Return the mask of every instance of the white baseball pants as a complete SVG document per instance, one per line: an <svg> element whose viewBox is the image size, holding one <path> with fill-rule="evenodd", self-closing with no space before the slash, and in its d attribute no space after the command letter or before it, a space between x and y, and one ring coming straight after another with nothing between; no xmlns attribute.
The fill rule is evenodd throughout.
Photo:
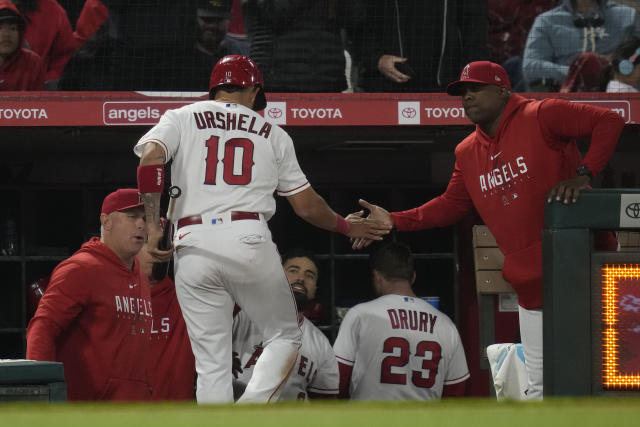
<svg viewBox="0 0 640 427"><path fill-rule="evenodd" d="M175 240L176 291L188 331L196 362L198 403L233 402L232 379L232 312L236 302L256 325L263 330L265 349L255 366L252 378L239 402L267 402L277 400L281 386L286 380L295 362L301 343L301 331L298 324L295 301L282 267L280 258L265 219L232 221L229 214L212 214L202 216L202 224L190 225L177 230Z"/></svg>
<svg viewBox="0 0 640 427"><path fill-rule="evenodd" d="M521 338L525 360L525 365L528 378L528 386L526 392L526 396L527 400L541 400L543 397L543 312L541 309L529 310L519 306L519 321Z"/></svg>

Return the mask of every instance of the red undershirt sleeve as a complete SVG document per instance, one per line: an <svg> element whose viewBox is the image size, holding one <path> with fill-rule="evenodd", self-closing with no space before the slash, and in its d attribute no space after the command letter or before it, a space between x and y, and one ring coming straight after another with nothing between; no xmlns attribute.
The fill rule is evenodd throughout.
<svg viewBox="0 0 640 427"><path fill-rule="evenodd" d="M350 395L349 391L350 387L350 382L353 366L344 364L338 361L339 375L339 388L338 399L349 399Z"/></svg>
<svg viewBox="0 0 640 427"><path fill-rule="evenodd" d="M624 119L616 113L610 110L580 103L556 99L549 99L542 102L538 114L541 130L546 139L561 141L569 141L576 138L591 136L590 146L581 164L586 165L594 176L602 170L614 151L618 140L624 126Z"/></svg>
<svg viewBox="0 0 640 427"><path fill-rule="evenodd" d="M466 392L466 387L469 380L464 381L459 383L448 385L444 385L442 397L444 398L459 397L463 397Z"/></svg>

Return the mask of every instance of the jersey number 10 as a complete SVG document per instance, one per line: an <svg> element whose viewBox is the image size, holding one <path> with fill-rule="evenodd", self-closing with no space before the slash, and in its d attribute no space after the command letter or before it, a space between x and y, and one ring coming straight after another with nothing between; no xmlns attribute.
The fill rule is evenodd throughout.
<svg viewBox="0 0 640 427"><path fill-rule="evenodd" d="M250 139L244 138L233 138L226 141L224 145L224 155L222 161L224 182L231 185L245 185L251 182L252 175L254 144ZM218 165L219 161L218 154L219 136L211 136L205 143L207 149L205 179L204 184L211 185L215 185ZM237 151L242 151L242 157L238 172L235 157Z"/></svg>

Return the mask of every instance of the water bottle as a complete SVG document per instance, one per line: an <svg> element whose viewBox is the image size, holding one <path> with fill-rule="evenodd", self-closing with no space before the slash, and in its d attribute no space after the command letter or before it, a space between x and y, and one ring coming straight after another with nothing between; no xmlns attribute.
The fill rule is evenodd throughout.
<svg viewBox="0 0 640 427"><path fill-rule="evenodd" d="M35 313L39 303L49 282L49 275L36 281L32 283L28 286L26 294L27 300L27 310L29 317L32 317Z"/></svg>
<svg viewBox="0 0 640 427"><path fill-rule="evenodd" d="M2 227L2 246L0 249L0 254L7 256L14 256L18 254L18 236L17 227L15 221L11 219L7 219L4 223Z"/></svg>

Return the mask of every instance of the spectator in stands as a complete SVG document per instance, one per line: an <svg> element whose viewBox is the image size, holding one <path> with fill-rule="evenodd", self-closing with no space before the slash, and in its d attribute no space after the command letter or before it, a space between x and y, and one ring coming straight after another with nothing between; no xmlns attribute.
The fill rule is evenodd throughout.
<svg viewBox="0 0 640 427"><path fill-rule="evenodd" d="M605 70L603 74L603 84L601 89L607 92L638 92L640 85L640 45L640 39L634 37L627 40L619 45L613 53L610 65Z"/></svg>
<svg viewBox="0 0 640 427"><path fill-rule="evenodd" d="M120 189L105 197L100 215L101 237L89 240L77 252L54 269L48 286L28 327L26 358L34 360L63 362L69 400L149 400L151 395L147 377L147 351L152 320L149 284L135 257L144 244L146 237L144 208L140 202L138 189Z"/></svg>
<svg viewBox="0 0 640 427"><path fill-rule="evenodd" d="M246 53L249 46L241 41L226 36L231 10L231 0L191 0L187 1L157 0L151 4L144 2L133 2L126 0L109 0L108 5L110 17L110 32L114 37L113 65L107 78L112 78L115 90L199 91L208 86L208 77L219 56L234 53Z"/></svg>
<svg viewBox="0 0 640 427"><path fill-rule="evenodd" d="M187 39L186 34L193 34L193 1L157 0L150 2L123 0L110 0L107 4L110 16L109 25L109 36L112 40L112 50L109 60L106 79L111 82L113 90L164 90L170 87L173 90L179 90L181 84L185 83L179 74L179 64L172 63L170 58L177 58L179 52L188 49L192 38ZM165 68L169 64L171 68Z"/></svg>
<svg viewBox="0 0 640 427"><path fill-rule="evenodd" d="M25 37L25 41L31 49L42 57L46 68L45 83L47 90L58 90L58 84L66 65L70 59L76 47L70 24L65 11L56 0L15 0L15 4L26 18L27 22Z"/></svg>
<svg viewBox="0 0 640 427"><path fill-rule="evenodd" d="M455 325L446 315L416 296L412 289L415 279L414 257L407 245L397 242L389 242L376 251L371 258L371 276L373 288L378 298L372 301L356 305L347 312L341 324L334 346L340 373L340 397L361 400L436 400L442 397L464 396L467 380L470 376L462 343Z"/></svg>
<svg viewBox="0 0 640 427"><path fill-rule="evenodd" d="M251 47L250 54L262 71L266 87L271 92L340 92L347 89L344 46L340 34L341 19L344 15L342 8L349 3L345 0L292 0L287 2L275 0L248 0L244 11Z"/></svg>
<svg viewBox="0 0 640 427"><path fill-rule="evenodd" d="M597 0L564 0L561 5L537 17L527 39L523 62L523 70L529 89L533 91L555 91L568 76L571 63L582 53L591 52L607 56L611 54L617 45L630 36L640 36L640 21L635 9L611 1Z"/></svg>
<svg viewBox="0 0 640 427"><path fill-rule="evenodd" d="M73 36L76 43L76 48L80 47L96 34L109 17L109 12L105 4L99 0L86 0L76 22L76 27L73 33Z"/></svg>
<svg viewBox="0 0 640 427"><path fill-rule="evenodd" d="M457 76L460 68L471 59L486 59L487 21L487 2L473 0L435 1L413 0L356 0L357 9L348 19L348 29L354 60L360 69L357 85L366 92L432 92L443 91L446 84Z"/></svg>
<svg viewBox="0 0 640 427"><path fill-rule="evenodd" d="M640 0L617 0L617 3L631 7L635 9L640 13Z"/></svg>
<svg viewBox="0 0 640 427"><path fill-rule="evenodd" d="M0 0L0 91L44 90L44 65L39 55L34 52L21 47L25 31L25 20L16 7L9 0Z"/></svg>
<svg viewBox="0 0 640 427"><path fill-rule="evenodd" d="M228 33L227 33L229 37L248 43L248 38L246 33L244 20L243 5L247 2L244 0L232 0L232 6L231 10L232 16L229 25Z"/></svg>
<svg viewBox="0 0 640 427"><path fill-rule="evenodd" d="M559 0L489 0L488 5L489 33L488 38L491 60L502 65L508 73L514 92L521 92L526 90L522 76L522 58L528 34L536 16L556 6Z"/></svg>
<svg viewBox="0 0 640 427"><path fill-rule="evenodd" d="M165 68L178 67L180 68L177 74L181 76L181 82L176 86L166 88L174 90L202 91L202 88L208 87L210 73L218 60L224 56L234 54L249 55L249 43L245 40L230 36L228 30L232 14L232 0L198 0L195 15L193 36L187 38L192 41L188 47L178 53L178 58L171 58L171 64L167 64Z"/></svg>
<svg viewBox="0 0 640 427"><path fill-rule="evenodd" d="M86 90L103 91L114 90L112 69L118 69L118 61L114 57L115 37L112 33L115 28L110 19L110 12L104 3L99 0L58 0L67 10L69 17L76 25L73 34L76 49L66 68L59 85L60 90Z"/></svg>
<svg viewBox="0 0 640 427"><path fill-rule="evenodd" d="M594 52L584 52L577 56L570 64L567 78L562 83L559 90L561 93L578 92L596 92L601 90L602 82L602 75L604 70L610 63L608 58Z"/></svg>
<svg viewBox="0 0 640 427"><path fill-rule="evenodd" d="M151 299L153 310L153 323L149 331L148 367L149 371L149 380L152 391L152 399L166 401L191 400L195 399L195 362L185 323L177 298L174 282L170 276L162 278L153 276L154 265L145 245L137 255L141 271L148 277L151 288Z"/></svg>

